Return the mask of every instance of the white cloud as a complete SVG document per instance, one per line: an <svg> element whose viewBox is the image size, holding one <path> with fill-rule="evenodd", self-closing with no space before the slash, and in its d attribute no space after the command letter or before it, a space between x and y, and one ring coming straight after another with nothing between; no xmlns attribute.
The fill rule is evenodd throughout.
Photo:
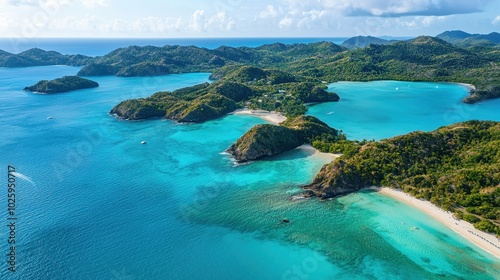
<svg viewBox="0 0 500 280"><path fill-rule="evenodd" d="M14 6L24 6L43 7L48 7L61 6L65 5L70 4L70 0L5 0L1 2L5 2L9 5Z"/></svg>
<svg viewBox="0 0 500 280"><path fill-rule="evenodd" d="M0 13L0 30L5 28L6 29L13 28L17 25L15 20L13 19L15 18L14 15L6 13Z"/></svg>
<svg viewBox="0 0 500 280"><path fill-rule="evenodd" d="M286 17L282 19L279 23L279 27L282 29L288 29L292 26L293 22L293 19L291 17L287 16Z"/></svg>
<svg viewBox="0 0 500 280"><path fill-rule="evenodd" d="M496 17L492 22L492 24L497 25L495 24L500 24L500 15Z"/></svg>
<svg viewBox="0 0 500 280"><path fill-rule="evenodd" d="M191 22L189 25L190 28L195 31L198 32L204 31L204 29L205 15L204 17L205 11L203 10L197 10L193 13Z"/></svg>
<svg viewBox="0 0 500 280"><path fill-rule="evenodd" d="M206 21L205 26L206 30L219 30L232 31L234 28L236 24L235 20L233 18L226 16L228 15L224 12L219 12Z"/></svg>
<svg viewBox="0 0 500 280"><path fill-rule="evenodd" d="M48 31L60 32L62 31L66 32L77 31L81 34L91 33L96 36L97 33L106 34L112 33L117 34L162 34L176 32L182 32L182 34L196 34L202 32L215 31L230 32L234 30L237 22L233 18L228 16L225 12L219 12L211 16L207 16L205 10L198 10L193 13L191 17L157 17L151 16L132 19L112 18L99 17L94 15L87 15L83 17L67 17L54 19L48 26Z"/></svg>
<svg viewBox="0 0 500 280"><path fill-rule="evenodd" d="M378 0L281 0L292 9L307 10L318 9L320 10L326 8L333 12L344 15L351 16L375 16L388 17L411 16L438 16L458 14L464 14L477 12L482 10L491 0L477 0L473 1L467 0L402 0L398 1Z"/></svg>
<svg viewBox="0 0 500 280"><path fill-rule="evenodd" d="M266 9L260 12L259 17L262 18L274 18L278 16L278 12L273 5L267 5Z"/></svg>
<svg viewBox="0 0 500 280"><path fill-rule="evenodd" d="M312 10L310 11L304 12L300 15L298 17L297 27L301 29L312 29L325 27L326 28L331 25L332 16L330 15L328 11L325 10L321 11L316 10Z"/></svg>
<svg viewBox="0 0 500 280"><path fill-rule="evenodd" d="M131 28L133 31L144 32L161 33L169 31L181 31L183 24L183 20L180 18L168 17L164 18L152 17L147 17L145 18L138 18L132 23Z"/></svg>
<svg viewBox="0 0 500 280"><path fill-rule="evenodd" d="M180 19L168 17L166 18L150 17L138 18L132 21L128 21L120 18L111 19L107 19L94 16L86 16L83 18L68 17L61 19L54 20L50 25L49 28L53 30L70 30L84 32L93 32L98 31L102 33L159 33L167 31L172 31L179 30L182 25Z"/></svg>
<svg viewBox="0 0 500 280"><path fill-rule="evenodd" d="M106 0L83 0L82 2L83 6L89 9L92 9L100 7L109 7L109 2Z"/></svg>
<svg viewBox="0 0 500 280"><path fill-rule="evenodd" d="M23 5L32 6L37 6L39 5L39 1L37 0L7 0L1 2L5 2L10 5L17 6L25 6Z"/></svg>
<svg viewBox="0 0 500 280"><path fill-rule="evenodd" d="M65 30L78 31L97 30L101 30L100 26L104 26L104 21L96 16L90 16L88 15L82 18L71 17L59 18L52 20L48 26L49 29L54 30Z"/></svg>

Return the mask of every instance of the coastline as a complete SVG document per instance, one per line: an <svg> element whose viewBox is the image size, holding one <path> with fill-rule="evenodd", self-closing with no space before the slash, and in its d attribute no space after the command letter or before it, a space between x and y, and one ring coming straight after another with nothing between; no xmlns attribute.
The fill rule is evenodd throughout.
<svg viewBox="0 0 500 280"><path fill-rule="evenodd" d="M280 113L261 110L239 109L238 109L233 112L228 114L241 115L249 115L258 117L269 122L273 124L278 125L286 120L287 118Z"/></svg>
<svg viewBox="0 0 500 280"><path fill-rule="evenodd" d="M336 159L342 155L343 154L337 154L327 153L321 152L312 146L308 144L304 144L300 146L295 149L299 149L311 153L311 156L324 159L329 161L330 162Z"/></svg>
<svg viewBox="0 0 500 280"><path fill-rule="evenodd" d="M475 229L473 225L463 220L458 220L454 218L452 213L439 208L428 201L418 199L410 195L400 191L386 187L371 187L370 189L374 190L382 194L398 200L416 208L432 217L446 226L459 234L480 248L496 257L500 259L500 241L493 234L489 234Z"/></svg>
<svg viewBox="0 0 500 280"><path fill-rule="evenodd" d="M466 83L456 83L458 84L466 88L467 88L468 92L470 93L476 90L476 87L474 85Z"/></svg>

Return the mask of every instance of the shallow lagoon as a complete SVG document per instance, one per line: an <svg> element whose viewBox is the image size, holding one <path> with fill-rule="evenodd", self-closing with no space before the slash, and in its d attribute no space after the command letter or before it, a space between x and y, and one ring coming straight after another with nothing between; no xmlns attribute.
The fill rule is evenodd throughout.
<svg viewBox="0 0 500 280"><path fill-rule="evenodd" d="M419 130L424 131L431 131L446 125L469 120L491 120L500 121L500 99L489 100L472 105L462 103L461 100L468 95L468 89L461 85L449 83L430 83L387 81L376 81L372 82L337 82L329 85L329 90L338 93L341 98L340 102L325 103L311 106L307 113L319 118L331 126L344 131L350 139L357 139L378 140Z"/></svg>

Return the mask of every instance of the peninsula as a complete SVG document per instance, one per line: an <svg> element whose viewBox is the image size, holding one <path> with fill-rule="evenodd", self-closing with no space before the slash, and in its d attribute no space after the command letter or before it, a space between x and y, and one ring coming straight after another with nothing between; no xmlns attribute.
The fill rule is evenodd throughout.
<svg viewBox="0 0 500 280"><path fill-rule="evenodd" d="M343 152L344 156L324 166L311 184L304 186L305 195L325 199L353 192L371 186L383 186L401 190L413 196L427 200L445 210L454 212L456 217L472 223L478 229L500 235L500 202L498 198L500 191L500 122L470 121L440 128L432 132L416 132L376 142L340 141L336 143L327 143L321 140L313 142L313 146L324 152Z"/></svg>
<svg viewBox="0 0 500 280"><path fill-rule="evenodd" d="M336 94L326 90L326 86L318 82L311 81L308 77L293 75L283 71L247 66L235 66L222 69L214 74L220 76L219 80L213 83L206 83L170 92L158 92L147 98L128 100L121 102L109 112L123 119L135 120L153 118L166 118L183 122L202 122L223 116L240 108L244 108L258 110L275 111L291 117L304 114L307 110L304 104L311 102L326 102L337 101L341 98Z"/></svg>

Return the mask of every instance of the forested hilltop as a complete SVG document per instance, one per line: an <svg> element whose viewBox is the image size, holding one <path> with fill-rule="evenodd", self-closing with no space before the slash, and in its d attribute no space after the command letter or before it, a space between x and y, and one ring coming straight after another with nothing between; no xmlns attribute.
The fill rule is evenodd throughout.
<svg viewBox="0 0 500 280"><path fill-rule="evenodd" d="M316 141L312 144L324 152L343 152L344 155L332 163L325 165L311 184L305 187L308 195L327 198L356 191L367 186L385 186L400 189L418 198L424 198L446 210L455 211L455 216L474 224L476 228L500 235L500 122L470 121L439 128L432 132L416 132L376 142L361 142L343 140L335 142Z"/></svg>
<svg viewBox="0 0 500 280"><path fill-rule="evenodd" d="M299 75L310 80L331 82L340 81L364 81L388 79L392 80L462 82L474 84L477 88L464 102L472 103L489 98L500 97L500 48L494 44L478 44L465 48L450 43L438 38L423 36L407 41L402 41L383 45L371 44L366 47L353 50L327 42L288 45L279 43L269 44L254 48L221 46L215 50L190 46L139 47L135 46L117 49L104 56L92 58L79 55L66 55L34 49L17 54L0 51L0 67L17 67L61 64L84 66L77 75L84 76L116 75L125 77L136 76L150 76L192 72L219 72L213 78L220 78L225 69L237 66L251 66L267 69L279 69L291 75ZM478 38L495 38L496 34L492 33ZM451 35L447 33L441 37L451 39Z"/></svg>
<svg viewBox="0 0 500 280"><path fill-rule="evenodd" d="M219 81L212 83L207 83L170 92L157 92L150 97L123 101L112 109L111 113L121 118L133 120L163 117L183 122L202 122L223 116L239 108L247 107L251 109L259 109L282 112L286 116L290 117L303 115L306 111L305 103L318 102L339 101L339 95L328 91L326 86L308 78L276 70L269 70L248 66L239 66L225 69L223 76Z"/></svg>
<svg viewBox="0 0 500 280"><path fill-rule="evenodd" d="M94 58L82 55L63 55L57 52L53 51L48 51L42 50L38 48L32 48L34 49L27 50L18 54L14 54L0 50L0 67L31 67L36 66L59 65L78 66L82 66L87 64L91 62Z"/></svg>
<svg viewBox="0 0 500 280"><path fill-rule="evenodd" d="M103 75L138 76L201 71L220 72L223 68L241 65L272 69L279 69L293 75L298 75L319 81L333 82L338 81L400 80L411 81L432 81L461 82L474 84L478 89L464 102L473 103L481 100L500 96L500 49L484 46L466 49L454 45L438 38L423 36L407 41L401 41L386 45L371 44L364 48L352 50L327 42L288 45L277 43L254 48L242 47L236 48L223 46L213 50L195 47L166 46L162 47L130 47L116 50L105 56L95 59L81 70L79 75Z"/></svg>
<svg viewBox="0 0 500 280"><path fill-rule="evenodd" d="M23 88L25 90L38 93L48 93L46 94L61 93L75 90L84 89L98 87L99 85L97 82L76 76L67 76L52 80L44 80L40 81L34 85Z"/></svg>

